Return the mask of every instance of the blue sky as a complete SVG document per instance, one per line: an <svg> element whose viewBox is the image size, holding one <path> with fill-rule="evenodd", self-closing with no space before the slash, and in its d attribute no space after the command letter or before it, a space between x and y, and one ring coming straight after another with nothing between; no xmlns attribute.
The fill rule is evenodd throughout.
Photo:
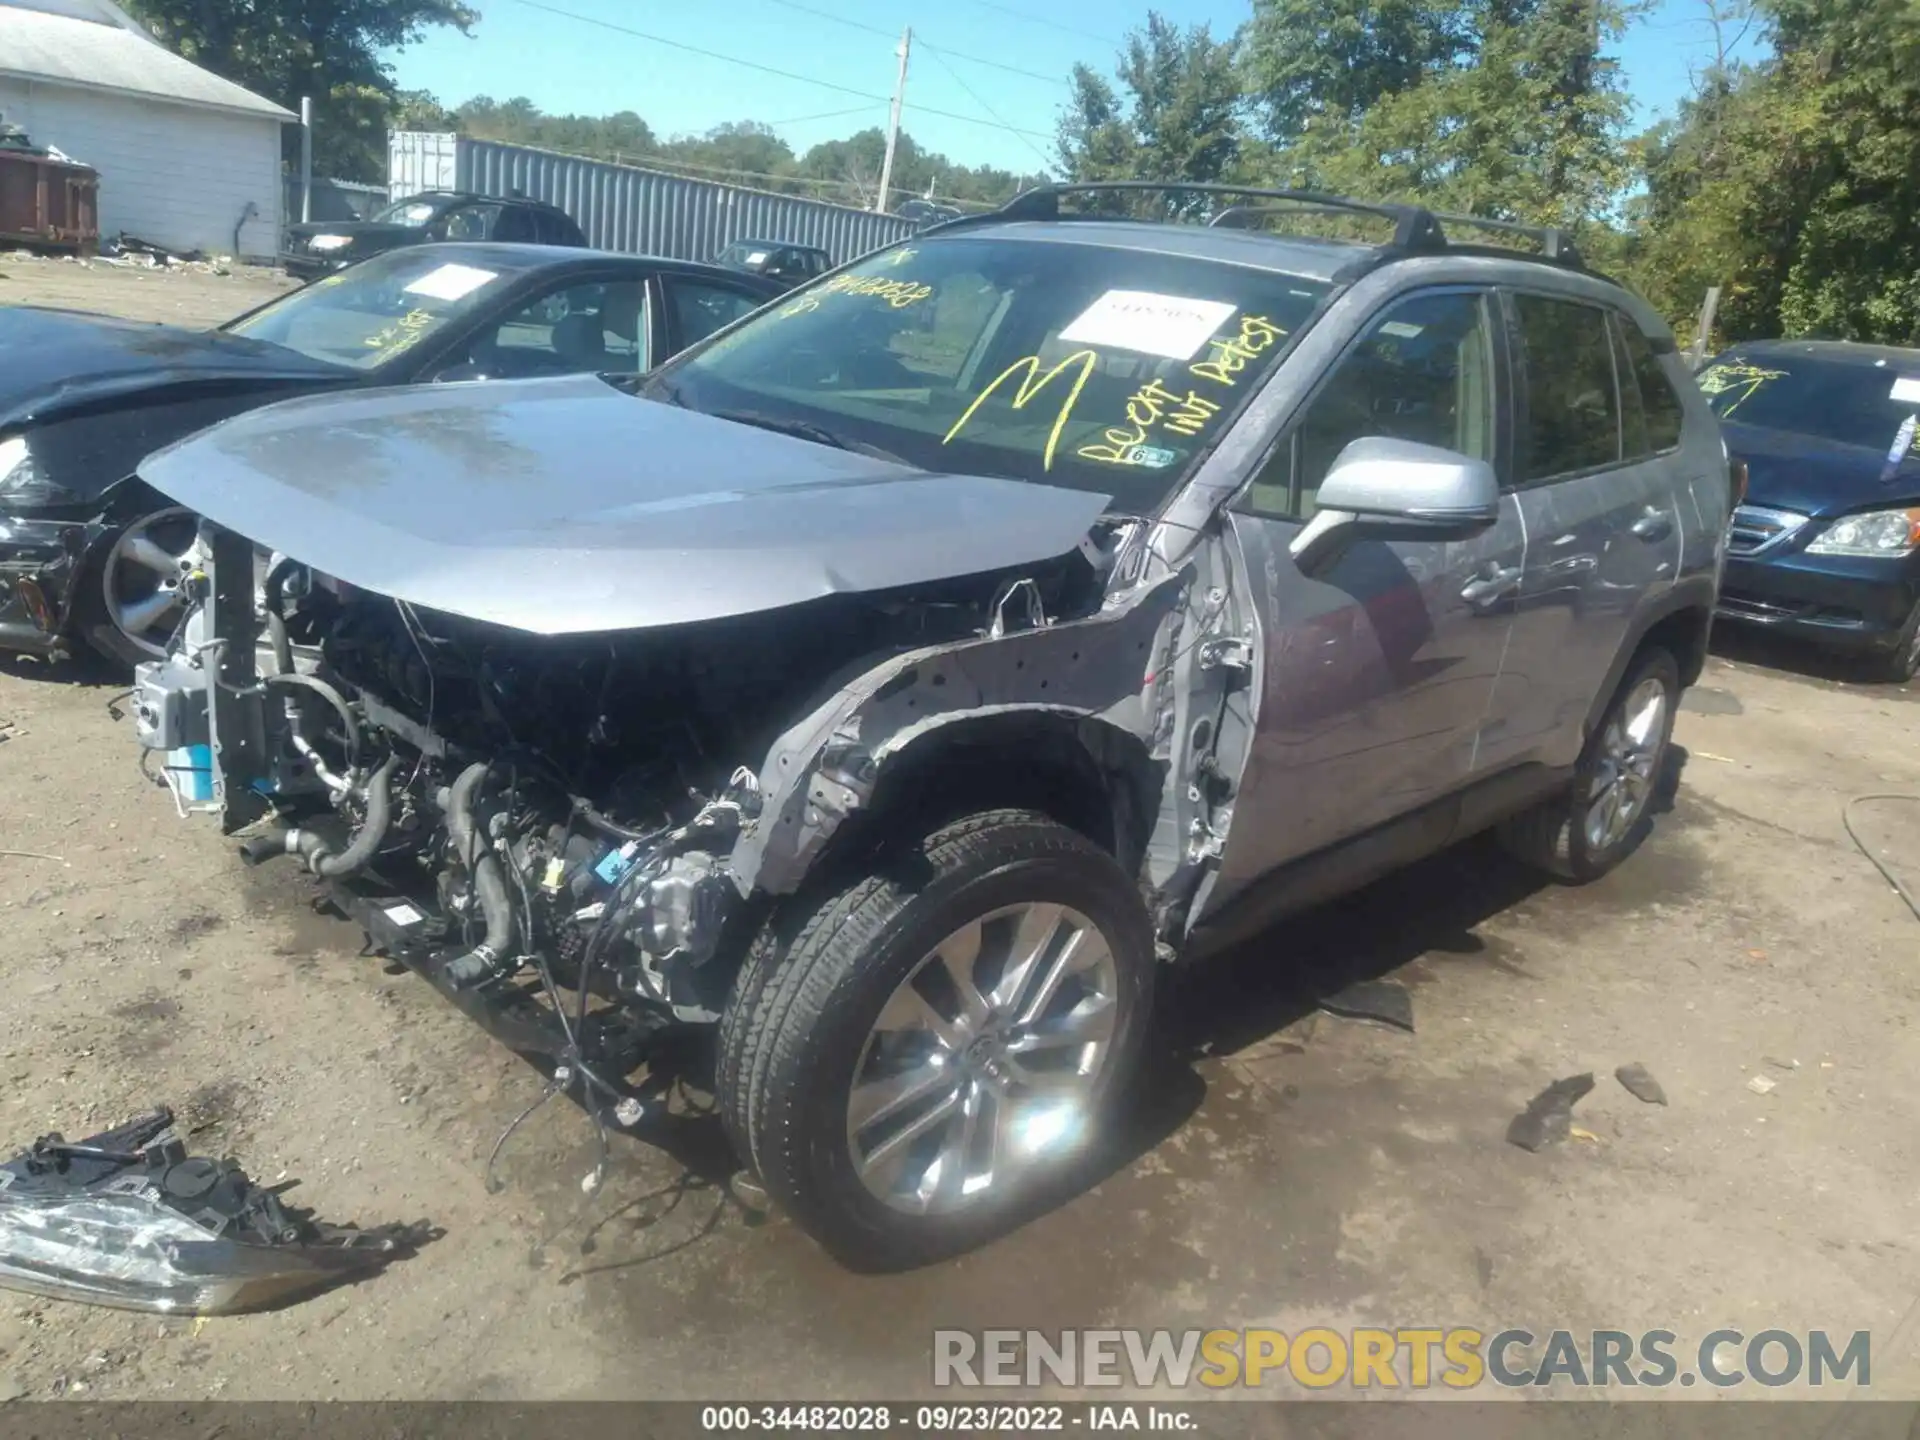
<svg viewBox="0 0 1920 1440"><path fill-rule="evenodd" d="M503 100L522 94L546 111L596 114L631 108L662 135L701 132L729 119L771 122L799 154L813 144L885 122L900 29L911 24L914 34L904 124L919 143L961 162L1031 172L1052 156L1051 138L1070 66L1080 60L1107 70L1125 30L1146 16L1100 0L733 0L705 7L667 0L477 0L483 17L470 38L442 32L392 57L401 86L428 90L450 105L481 93ZM1712 56L1702 0L1654 0L1620 45L1620 59L1642 123L1670 110L1688 86L1689 68ZM1216 34L1227 34L1249 14L1248 0L1160 0L1160 11L1178 23L1210 22ZM759 70L660 42L673 42L768 68Z"/></svg>

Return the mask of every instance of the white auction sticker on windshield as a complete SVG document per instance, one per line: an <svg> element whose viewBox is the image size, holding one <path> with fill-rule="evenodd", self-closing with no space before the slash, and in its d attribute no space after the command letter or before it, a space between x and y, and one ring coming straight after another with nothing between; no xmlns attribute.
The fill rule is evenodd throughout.
<svg viewBox="0 0 1920 1440"><path fill-rule="evenodd" d="M753 251L746 258L746 263L755 265L764 264L768 257L768 252L764 251Z"/></svg>
<svg viewBox="0 0 1920 1440"><path fill-rule="evenodd" d="M461 300L497 277L496 272L454 263L441 265L405 287L406 293L420 295L452 302Z"/></svg>
<svg viewBox="0 0 1920 1440"><path fill-rule="evenodd" d="M1131 290L1108 290L1060 333L1059 338L1070 343L1112 346L1176 360L1190 360L1222 324L1235 313L1236 307L1228 303Z"/></svg>
<svg viewBox="0 0 1920 1440"><path fill-rule="evenodd" d="M1899 377L1894 380L1890 398L1895 402L1920 404L1920 377Z"/></svg>

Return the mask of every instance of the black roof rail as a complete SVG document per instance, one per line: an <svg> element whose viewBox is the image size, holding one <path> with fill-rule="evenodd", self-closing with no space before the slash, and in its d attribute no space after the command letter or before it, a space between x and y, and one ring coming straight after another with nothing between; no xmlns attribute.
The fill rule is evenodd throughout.
<svg viewBox="0 0 1920 1440"><path fill-rule="evenodd" d="M1560 227L1536 226L1476 216L1439 212L1434 212L1433 219L1441 225L1451 225L1484 230L1497 233L1523 236L1539 243L1544 257L1577 268L1584 268L1583 260L1570 235Z"/></svg>
<svg viewBox="0 0 1920 1440"><path fill-rule="evenodd" d="M1059 200L1067 195L1154 192L1234 196L1286 204L1233 205L1212 218L1209 227L1248 228L1257 217L1302 209L1364 214L1394 222L1393 249L1413 251L1445 250L1449 243L1444 227L1450 225L1528 237L1539 244L1543 258L1570 268L1585 269L1583 261L1569 233L1557 227L1541 227L1474 216L1431 211L1425 207L1393 202L1377 202L1307 190L1230 185L1212 182L1100 181L1042 185L1022 192L996 210L958 217L926 228L921 234L1004 221L1062 221Z"/></svg>
<svg viewBox="0 0 1920 1440"><path fill-rule="evenodd" d="M1425 211L1419 207L1390 203L1379 203L1308 191L1222 184L1213 182L1103 181L1046 185L1021 193L993 214L1000 220L1060 220L1059 199L1065 195L1084 194L1159 192L1233 196L1290 201L1319 208L1368 214L1393 221L1396 228L1395 243L1412 246L1426 241L1430 222ZM1220 225L1229 215L1253 213L1248 207L1232 207L1211 223Z"/></svg>

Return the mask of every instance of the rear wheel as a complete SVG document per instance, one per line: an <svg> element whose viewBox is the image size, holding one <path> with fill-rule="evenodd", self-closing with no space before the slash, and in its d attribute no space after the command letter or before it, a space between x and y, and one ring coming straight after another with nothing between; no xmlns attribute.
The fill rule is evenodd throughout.
<svg viewBox="0 0 1920 1440"><path fill-rule="evenodd" d="M1137 889L1111 857L1075 832L1036 814L997 810L938 829L876 874L776 926L749 957L722 1025L719 1089L729 1134L771 1193L837 1258L863 1268L898 1268L960 1252L1000 1233L1065 1188L1109 1124L1138 1062L1150 1008L1154 961L1151 925Z"/></svg>
<svg viewBox="0 0 1920 1440"><path fill-rule="evenodd" d="M182 507L168 507L131 520L96 552L98 557L81 575L74 630L91 649L108 658L133 665L164 657L168 642L185 612L185 579L201 564L197 515Z"/></svg>
<svg viewBox="0 0 1920 1440"><path fill-rule="evenodd" d="M1569 790L1506 821L1499 830L1504 844L1517 858L1567 880L1582 884L1605 874L1635 849L1645 835L1654 796L1662 776L1681 689L1676 660L1666 649L1650 648L1639 655L1585 747Z"/></svg>

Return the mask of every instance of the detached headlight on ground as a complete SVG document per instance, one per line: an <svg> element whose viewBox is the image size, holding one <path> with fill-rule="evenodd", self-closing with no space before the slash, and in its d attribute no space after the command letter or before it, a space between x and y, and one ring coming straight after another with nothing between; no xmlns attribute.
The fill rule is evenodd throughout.
<svg viewBox="0 0 1920 1440"><path fill-rule="evenodd" d="M0 504L27 507L54 505L70 500L72 494L54 483L39 471L31 454L24 436L16 435L0 441Z"/></svg>
<svg viewBox="0 0 1920 1440"><path fill-rule="evenodd" d="M1902 557L1920 546L1920 507L1865 512L1844 517L1831 523L1807 548L1808 555Z"/></svg>
<svg viewBox="0 0 1920 1440"><path fill-rule="evenodd" d="M350 237L338 235L316 235L309 242L309 249L319 252L328 252L344 248L351 243Z"/></svg>
<svg viewBox="0 0 1920 1440"><path fill-rule="evenodd" d="M190 1157L173 1133L171 1113L163 1111L76 1144L49 1135L0 1167L0 1288L127 1309L176 1314L215 1315L265 1309L370 1273L432 1236L423 1226L392 1227L371 1231L321 1225L254 1185L234 1163Z"/></svg>

